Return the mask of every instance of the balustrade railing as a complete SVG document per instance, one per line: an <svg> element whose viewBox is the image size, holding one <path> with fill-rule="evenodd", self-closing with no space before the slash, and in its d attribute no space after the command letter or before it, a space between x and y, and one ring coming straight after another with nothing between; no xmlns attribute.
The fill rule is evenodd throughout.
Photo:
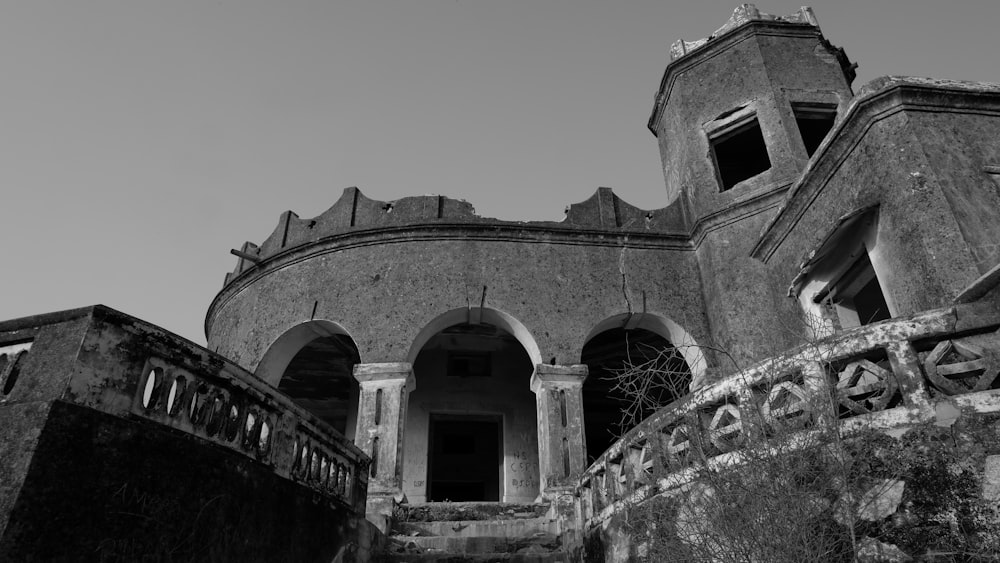
<svg viewBox="0 0 1000 563"><path fill-rule="evenodd" d="M582 474L577 490L587 527L601 522L625 506L683 486L695 478L696 468L738 462L740 452L764 436L803 437L838 425L842 436L870 428L887 428L933 420L937 401L949 401L962 412L1000 412L1000 333L1000 314L990 307L972 304L930 311L905 318L897 318L849 330L770 359L726 377L653 414L617 441Z"/></svg>
<svg viewBox="0 0 1000 563"><path fill-rule="evenodd" d="M0 406L24 402L59 401L71 403L122 418L151 421L208 442L259 462L281 477L300 483L333 502L342 503L359 515L365 512L369 459L346 438L334 431L287 397L243 369L201 347L154 326L102 306L95 307L0 322Z"/></svg>
<svg viewBox="0 0 1000 563"><path fill-rule="evenodd" d="M365 492L367 488L367 461L350 447L338 448L331 444L328 435L287 400L247 377L239 378L224 370L220 373L195 373L154 356L147 359L132 405L133 413L194 435L271 466L278 474L307 486L324 495L363 511Z"/></svg>

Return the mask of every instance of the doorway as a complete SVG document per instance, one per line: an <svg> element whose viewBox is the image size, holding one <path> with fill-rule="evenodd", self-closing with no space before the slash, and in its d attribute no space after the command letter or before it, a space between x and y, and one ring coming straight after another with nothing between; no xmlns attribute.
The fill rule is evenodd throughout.
<svg viewBox="0 0 1000 563"><path fill-rule="evenodd" d="M427 499L432 502L449 501L473 501L500 502L500 470L502 455L502 426L500 417L481 416L438 415L431 414L429 429L428 482Z"/></svg>

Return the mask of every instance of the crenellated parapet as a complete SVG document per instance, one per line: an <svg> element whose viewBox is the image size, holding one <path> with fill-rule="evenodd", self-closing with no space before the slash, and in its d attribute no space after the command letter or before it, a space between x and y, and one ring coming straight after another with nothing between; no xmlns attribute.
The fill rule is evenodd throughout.
<svg viewBox="0 0 1000 563"><path fill-rule="evenodd" d="M305 219L290 210L282 213L274 230L260 245L246 241L239 251L239 260L235 270L226 276L226 285L254 266L280 254L321 242L377 234L392 238L393 234L406 237L418 231L425 235L467 229L508 234L512 236L539 237L572 233L577 237L590 233L595 236L638 234L672 236L683 235L687 231L678 205L654 210L644 210L627 203L615 194L611 188L600 187L588 200L567 206L564 221L509 221L479 216L469 202L440 195L413 196L391 201L381 201L368 198L356 187L351 187L328 209L316 217Z"/></svg>

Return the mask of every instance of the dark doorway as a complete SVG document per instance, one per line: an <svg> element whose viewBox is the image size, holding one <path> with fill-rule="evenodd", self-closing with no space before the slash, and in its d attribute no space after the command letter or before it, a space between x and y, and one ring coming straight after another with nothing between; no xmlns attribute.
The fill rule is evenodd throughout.
<svg viewBox="0 0 1000 563"><path fill-rule="evenodd" d="M429 501L500 501L500 449L502 442L500 420L483 417L432 415L430 421L430 443L428 463L428 485L427 497Z"/></svg>

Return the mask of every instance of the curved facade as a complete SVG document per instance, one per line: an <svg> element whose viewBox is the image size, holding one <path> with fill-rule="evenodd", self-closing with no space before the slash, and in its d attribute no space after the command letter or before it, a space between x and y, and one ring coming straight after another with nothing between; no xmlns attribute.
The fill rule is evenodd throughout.
<svg viewBox="0 0 1000 563"><path fill-rule="evenodd" d="M535 362L575 363L590 331L608 317L623 314L657 313L681 325L696 340L707 336L700 282L693 249L673 208L648 212L634 209L603 187L592 199L572 207L563 223L517 223L479 218L465 203L430 195L389 203L369 200L353 187L329 210L313 220L300 220L293 214L284 214L279 229L258 248L246 246L262 260L257 266L244 259L213 303L205 325L210 347L255 370L272 343L294 325L317 318L332 321L345 329L356 342L363 362L412 361L411 350L422 330L448 311L484 307L504 312L522 324L535 344Z"/></svg>
<svg viewBox="0 0 1000 563"><path fill-rule="evenodd" d="M543 491L542 453L537 398L530 385L537 366L580 366L584 347L593 337L612 328L653 332L677 346L693 370L695 385L701 383L712 361L697 344L709 336L696 256L676 207L651 211L635 209L603 187L589 200L571 207L563 223L517 223L480 218L464 203L433 195L392 202L371 201L352 187L324 214L306 221L286 212L274 233L260 245L244 245L239 266L212 304L206 323L209 345L280 389L290 380L301 390L305 380L321 388L323 368L344 388L345 404L325 403L325 411L346 413L345 433L376 458L372 489L400 490L412 501L459 499L531 502ZM398 432L369 431L388 398L386 389L372 387L371 412L364 412L365 390L319 364L310 343L337 335L356 346L359 368L399 365L405 383L399 390ZM499 486L463 493L460 485L441 477L442 469L461 462L433 450L476 451L447 443L458 427L479 425L485 433L454 440L493 443L493 427L500 438L487 457L502 469L487 478ZM552 463L565 480L583 468L587 460L581 413L575 412L576 436ZM599 384L584 385L585 367L570 394L605 393ZM312 357L313 369L290 371L302 354ZM487 375L461 375L467 369L478 369ZM299 394L296 398L307 408L309 398Z"/></svg>

